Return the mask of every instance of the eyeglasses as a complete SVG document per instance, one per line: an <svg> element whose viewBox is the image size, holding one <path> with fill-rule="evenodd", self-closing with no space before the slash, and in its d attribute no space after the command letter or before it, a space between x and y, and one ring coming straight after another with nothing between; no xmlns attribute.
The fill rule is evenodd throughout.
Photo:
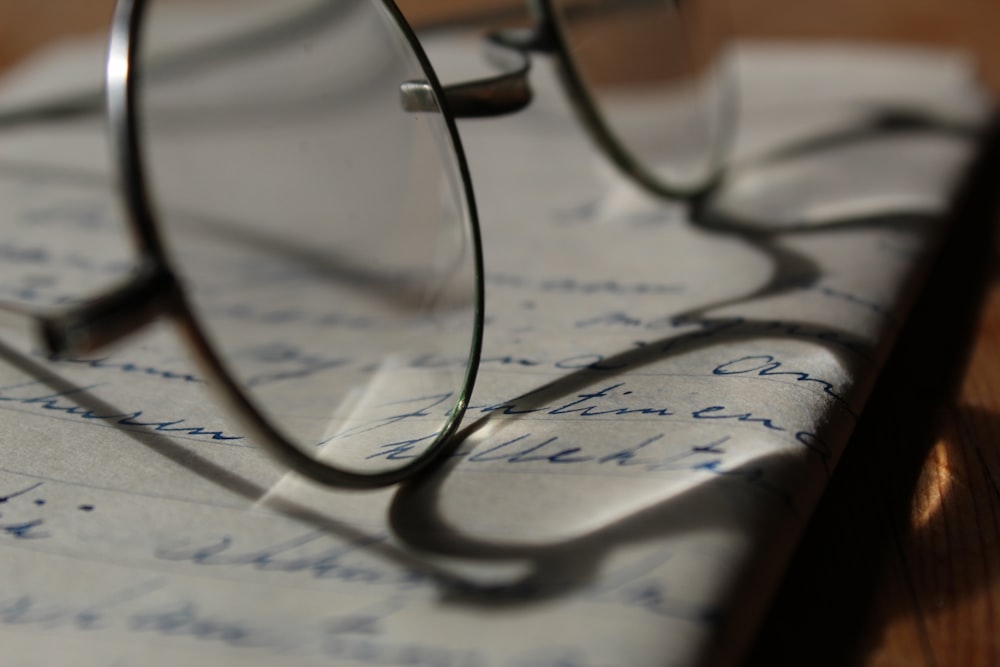
<svg viewBox="0 0 1000 667"><path fill-rule="evenodd" d="M118 0L113 19L107 63L107 110L122 196L139 255L136 271L121 286L79 307L49 315L20 310L56 356L89 353L163 316L173 320L223 400L260 444L293 470L323 484L361 488L399 482L439 459L460 424L476 376L483 336L484 287L482 250L472 186L454 118L507 113L528 104L529 51L552 55L575 108L593 139L622 171L656 194L684 198L704 190L718 174L731 126L732 85L717 64L722 42L710 0L536 0L534 28L496 32L489 37L490 59L504 70L497 76L443 88L412 31L390 0Z"/></svg>

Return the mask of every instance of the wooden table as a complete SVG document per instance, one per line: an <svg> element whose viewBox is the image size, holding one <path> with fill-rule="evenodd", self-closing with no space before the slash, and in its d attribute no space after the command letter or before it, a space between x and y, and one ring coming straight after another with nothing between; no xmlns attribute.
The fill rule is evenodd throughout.
<svg viewBox="0 0 1000 667"><path fill-rule="evenodd" d="M800 548L749 659L751 665L849 665L929 667L1000 664L1000 342L1000 268L995 237L1000 170L995 154L978 187L970 189L956 215L955 232L936 266ZM842 36L967 46L980 58L984 80L1000 95L1000 2L991 0L731 0L735 31L748 36L833 38ZM110 14L111 0L0 0L0 68L8 66L44 42L67 32L102 28ZM508 0L407 0L400 5L414 23L486 14L501 18L516 15L519 4Z"/></svg>
<svg viewBox="0 0 1000 667"><path fill-rule="evenodd" d="M1000 212L1000 150L993 148L988 164L956 210L953 235L937 263L803 541L749 661L753 665L868 665L874 667L931 667L1000 665L1000 333L1000 268L996 233ZM836 3L739 0L738 17L744 32L765 35L851 36L968 47L978 58L984 80L1000 96L1000 3L990 0L848 0Z"/></svg>
<svg viewBox="0 0 1000 667"><path fill-rule="evenodd" d="M1000 165L997 136L987 166L955 214L954 231L926 285L810 525L749 661L751 665L807 664L814 667L859 664L874 667L992 666L1000 664L1000 338L1000 270L996 242Z"/></svg>

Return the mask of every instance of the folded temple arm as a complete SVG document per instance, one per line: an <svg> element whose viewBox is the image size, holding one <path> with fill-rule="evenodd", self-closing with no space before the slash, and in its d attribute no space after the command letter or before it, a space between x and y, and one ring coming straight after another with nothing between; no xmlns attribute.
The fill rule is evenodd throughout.
<svg viewBox="0 0 1000 667"><path fill-rule="evenodd" d="M75 355L89 353L116 341L137 330L161 316L172 312L179 299L179 291L175 280L167 269L155 263L147 262L136 272L120 284L95 298L74 306L50 310L0 301L0 325L21 330L43 346L45 353L53 355Z"/></svg>

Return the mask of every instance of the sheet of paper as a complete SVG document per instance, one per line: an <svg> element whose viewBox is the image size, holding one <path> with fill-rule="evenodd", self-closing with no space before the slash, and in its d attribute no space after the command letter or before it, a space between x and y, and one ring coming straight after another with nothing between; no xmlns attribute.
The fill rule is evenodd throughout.
<svg viewBox="0 0 1000 667"><path fill-rule="evenodd" d="M533 73L537 101L516 117L461 123L481 212L487 267L487 331L480 375L457 452L440 471L412 485L365 493L330 492L287 477L222 413L170 327L158 327L101 356L49 362L29 340L7 338L0 370L0 632L4 665L340 664L505 667L732 664L741 654L855 422L917 287L951 193L976 145L973 131L984 110L962 60L945 54L860 48L748 44L738 58L744 101L731 185L718 207L765 223L793 210L814 225L789 229L706 228L690 221L683 206L652 198L612 171L578 128L551 74L542 64ZM57 304L104 285L128 269L130 257L108 171L106 142L99 123L82 121L9 132L0 138L0 289L4 298ZM870 132L871 119L885 108L921 111L941 124L905 134ZM19 78L53 91L78 67L65 53ZM476 41L442 39L430 46L441 68L478 56ZM829 134L847 138L812 151L768 159L773 152Z"/></svg>

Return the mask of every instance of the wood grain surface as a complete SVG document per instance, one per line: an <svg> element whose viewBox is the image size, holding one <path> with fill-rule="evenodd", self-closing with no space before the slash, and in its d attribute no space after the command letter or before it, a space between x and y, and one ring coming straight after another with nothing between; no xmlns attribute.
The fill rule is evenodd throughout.
<svg viewBox="0 0 1000 667"><path fill-rule="evenodd" d="M751 665L865 665L876 667L1000 666L1000 264L997 257L997 194L1000 189L1000 142L992 142L977 179L956 205L954 231L920 298L845 455L819 507L748 660ZM1000 1L991 0L731 0L733 29L737 35L784 38L887 40L963 47L975 54L985 81L1000 95ZM44 43L70 33L104 30L113 4L111 0L0 0L0 68L8 67ZM517 17L522 5L510 0L400 0L401 9L415 25L460 19Z"/></svg>

